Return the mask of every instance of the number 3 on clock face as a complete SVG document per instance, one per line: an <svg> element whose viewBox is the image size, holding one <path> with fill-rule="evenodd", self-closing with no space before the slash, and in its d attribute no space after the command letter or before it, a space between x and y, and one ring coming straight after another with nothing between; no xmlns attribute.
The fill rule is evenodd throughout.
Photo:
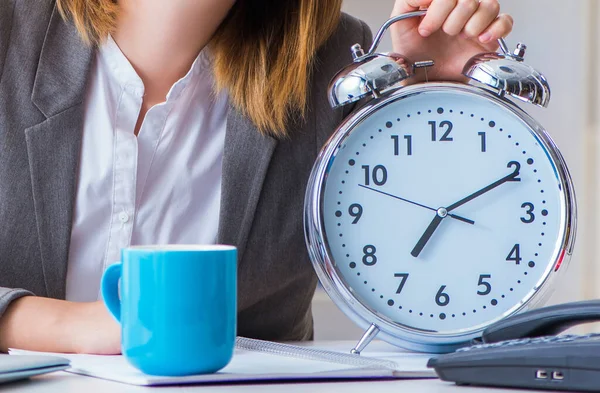
<svg viewBox="0 0 600 393"><path fill-rule="evenodd" d="M321 233L334 274L343 285L339 291L356 299L361 321L389 325L392 335L414 334L435 337L441 343L474 334L495 321L516 311L533 298L560 263L565 250L570 213L569 198L565 190L570 184L559 154L530 118L508 104L476 92L471 88L438 83L425 90L411 90L358 116L345 132L330 142L334 144L325 155L319 195L314 197L321 213Z"/></svg>

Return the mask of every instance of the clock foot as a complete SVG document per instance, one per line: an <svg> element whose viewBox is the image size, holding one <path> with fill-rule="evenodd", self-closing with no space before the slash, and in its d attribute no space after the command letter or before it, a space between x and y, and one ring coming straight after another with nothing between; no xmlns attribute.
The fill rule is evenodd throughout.
<svg viewBox="0 0 600 393"><path fill-rule="evenodd" d="M361 352L370 344L380 331L377 325L372 324L366 331L361 338L354 348L351 350L351 354L356 355L360 355Z"/></svg>

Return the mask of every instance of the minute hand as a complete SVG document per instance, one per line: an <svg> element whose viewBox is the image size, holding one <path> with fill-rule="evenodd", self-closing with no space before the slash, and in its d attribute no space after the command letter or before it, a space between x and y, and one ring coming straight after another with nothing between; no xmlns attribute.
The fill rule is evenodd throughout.
<svg viewBox="0 0 600 393"><path fill-rule="evenodd" d="M518 176L518 172L514 172L510 174L489 185L474 193L447 207L447 211L450 212L474 199L509 181L513 179Z"/></svg>

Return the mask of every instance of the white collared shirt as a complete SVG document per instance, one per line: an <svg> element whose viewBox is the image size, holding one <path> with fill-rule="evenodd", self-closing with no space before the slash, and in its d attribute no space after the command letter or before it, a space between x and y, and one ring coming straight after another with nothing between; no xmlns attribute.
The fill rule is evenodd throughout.
<svg viewBox="0 0 600 393"><path fill-rule="evenodd" d="M120 248L138 244L208 244L216 242L220 202L222 161L228 104L226 94L214 92L210 61L205 50L199 55L187 75L172 86L165 102L150 108L136 138L134 130L142 104L144 92L143 82L113 40L109 38L99 49L91 69L85 105L84 124L75 208L71 237L65 298L72 301L98 301L100 279L107 266L120 260Z"/></svg>

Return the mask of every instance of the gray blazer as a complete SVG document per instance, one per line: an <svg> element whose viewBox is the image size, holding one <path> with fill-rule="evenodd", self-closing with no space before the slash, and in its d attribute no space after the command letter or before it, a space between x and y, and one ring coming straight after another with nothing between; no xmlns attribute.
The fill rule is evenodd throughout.
<svg viewBox="0 0 600 393"><path fill-rule="evenodd" d="M64 300L69 245L82 136L83 106L89 67L95 51L80 40L74 27L60 18L53 0L0 0L0 317L13 299L32 294ZM229 109L223 163L222 195L218 242L237 246L239 250L238 319L238 335L273 340L301 340L312 338L312 317L310 307L316 281L303 238L303 198L308 176L318 151L347 113L330 109L326 96L328 83L337 70L350 63L349 48L354 43L371 43L371 33L364 23L344 15L337 31L319 52L312 76L308 114L304 120L296 120L289 125L289 138L278 140L260 134L250 120L233 108Z"/></svg>

